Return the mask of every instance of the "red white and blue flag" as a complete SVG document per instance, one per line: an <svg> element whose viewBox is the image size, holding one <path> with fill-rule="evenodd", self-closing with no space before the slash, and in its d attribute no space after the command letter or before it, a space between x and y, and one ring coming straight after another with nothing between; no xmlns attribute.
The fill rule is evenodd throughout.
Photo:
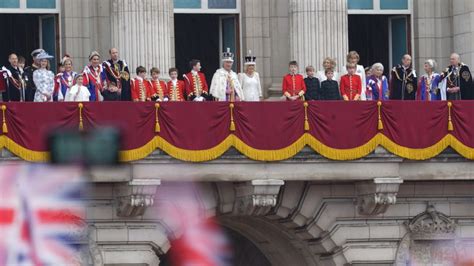
<svg viewBox="0 0 474 266"><path fill-rule="evenodd" d="M80 197L83 186L80 170L68 168L52 168L41 165L23 165L16 165L0 166L0 266L79 265L80 261L79 256L80 240L85 232L84 211Z"/></svg>

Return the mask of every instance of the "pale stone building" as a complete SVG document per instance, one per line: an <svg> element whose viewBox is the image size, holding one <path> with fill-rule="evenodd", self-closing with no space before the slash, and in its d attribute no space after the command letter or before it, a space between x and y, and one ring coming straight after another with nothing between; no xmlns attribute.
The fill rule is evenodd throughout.
<svg viewBox="0 0 474 266"><path fill-rule="evenodd" d="M236 261L243 265L406 265L415 259L429 265L446 265L450 257L473 253L474 223L474 164L449 151L427 162L411 162L389 154L382 149L362 160L353 162L333 162L305 150L295 158L281 163L253 162L232 151L223 158L209 163L195 164L179 162L160 152L119 169L92 172L93 183L88 200L87 220L91 233L91 265L151 265L166 264L166 254L171 247L167 235L173 230L156 218L151 205L160 200L160 191L172 188L170 181L192 180L201 182L197 191L209 216L216 216L236 244ZM167 67L176 66L185 72L187 61L200 57L209 75L219 66L221 51L228 46L239 56L235 69L242 69L242 58L249 49L258 57L258 67L267 97L279 95L281 78L286 71L288 61L295 59L303 66L310 64L320 66L325 56L335 57L341 67L348 50L359 50L364 66L381 60L387 67L396 64L403 53L413 53L417 69L421 71L424 59L433 58L441 65L447 65L450 52L459 52L466 64L474 65L474 1L467 0L39 0L1 0L0 5L0 24L4 39L0 43L0 53L3 59L11 50L25 56L39 45L58 57L68 52L75 60L75 69L80 70L87 62L88 53L96 49L106 58L109 47L117 47L132 69L140 65L157 66L166 72ZM130 198L143 200L144 204L134 205ZM6 161L11 155L3 154Z"/></svg>

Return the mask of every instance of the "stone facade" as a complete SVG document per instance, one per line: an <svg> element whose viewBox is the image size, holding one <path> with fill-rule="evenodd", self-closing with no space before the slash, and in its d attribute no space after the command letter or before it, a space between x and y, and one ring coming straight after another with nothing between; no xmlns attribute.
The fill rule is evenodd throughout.
<svg viewBox="0 0 474 266"><path fill-rule="evenodd" d="M169 235L175 233L166 222L160 220L155 208L160 202L160 195L174 185L171 181L200 181L195 193L200 196L208 216L216 217L221 224L248 239L263 253L271 265L406 265L408 259L443 265L445 257L462 257L473 253L474 241L474 182L474 165L449 151L430 161L413 163L391 155L381 149L361 160L353 162L334 162L304 151L295 158L284 162L270 164L250 161L232 152L213 162L198 164L179 162L158 151L145 160L114 169L95 169L91 174L92 185L87 200L87 221L90 225L93 265L157 265L170 248ZM287 71L287 62L296 58L302 65L311 64L319 68L323 57L332 56L342 65L348 49L347 5L345 0L241 0L241 52L251 49L259 59L258 66L266 97L280 95L281 76ZM174 18L172 0L134 0L135 6L128 5L133 1L119 0L61 0L61 51L74 57L77 70L88 62L87 57L92 50L100 51L105 60L110 47L117 46L133 71L140 63L148 68L155 65L165 70L174 64ZM450 53L457 50L469 66L474 64L473 25L474 0L413 0L412 15L415 63L420 73L425 59L435 58L441 66L447 65ZM448 243L443 250L438 246Z"/></svg>
<svg viewBox="0 0 474 266"><path fill-rule="evenodd" d="M158 206L167 201L169 193L179 193L180 185L173 182L177 180L196 181L192 195L204 210L203 215L207 217L215 217L220 224L252 242L262 253L271 265L406 265L410 262L437 263L444 266L452 258L468 258L474 249L474 215L473 164L448 151L434 159L423 162L413 162L401 159L381 149L362 160L344 163L330 161L308 151L303 151L295 158L283 162L271 163L255 162L242 158L240 154L230 151L222 158L208 163L196 164L179 162L160 152L156 152L148 158L131 164L115 172L114 176L123 176L113 180L101 170L91 172L94 182L88 197L87 220L91 225L92 236L105 263L140 263L154 265L172 248L169 237L179 237L180 231L163 216ZM144 206L143 211L122 215L122 204L124 195L142 198L153 196L154 203Z"/></svg>

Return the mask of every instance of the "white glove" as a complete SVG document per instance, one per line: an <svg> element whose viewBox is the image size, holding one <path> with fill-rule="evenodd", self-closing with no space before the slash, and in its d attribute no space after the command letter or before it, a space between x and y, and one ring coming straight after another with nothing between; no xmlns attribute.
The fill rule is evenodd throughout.
<svg viewBox="0 0 474 266"><path fill-rule="evenodd" d="M205 99L201 96L197 97L194 99L194 101L199 102L203 102Z"/></svg>

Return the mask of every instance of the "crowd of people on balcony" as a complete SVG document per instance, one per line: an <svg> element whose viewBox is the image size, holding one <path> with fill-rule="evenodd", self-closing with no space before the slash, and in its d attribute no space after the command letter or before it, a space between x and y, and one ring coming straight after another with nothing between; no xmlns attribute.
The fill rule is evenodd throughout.
<svg viewBox="0 0 474 266"><path fill-rule="evenodd" d="M95 51L90 54L89 63L80 74L73 71L73 59L67 55L61 59L58 73L54 74L50 69L50 61L53 57L41 48L32 52L33 64L25 68L25 59L14 54L9 55L9 65L0 69L0 90L3 102L41 102L132 101L136 102L197 101L263 101L262 87L259 75L256 71L256 57L249 52L245 59L244 72L238 74L233 71L234 55L228 48L222 55L222 67L215 72L209 87L205 76L201 71L201 61L193 60L189 63L190 71L179 79L179 71L175 68L169 68L169 80L165 81L160 78L161 70L155 67L148 71L142 66L136 67L136 76L132 78L126 61L120 59L118 48L109 49L110 59L102 62L100 54ZM341 73L336 72L336 61L330 57L323 60L323 70L318 71L312 66L306 66L306 77L300 74L298 63L294 61L289 62L289 72L283 78L281 99L291 101L333 100L356 101L415 100L428 101L451 100L474 100L474 85L469 67L461 62L460 56L454 52L450 57L450 65L443 71L436 73L437 63L431 58L424 63L424 74L419 78L412 66L412 59L410 55L404 55L400 63L390 71L390 77L384 76L384 65L377 62L367 69L358 64L360 59L358 52L352 51L347 55L347 62Z"/></svg>

